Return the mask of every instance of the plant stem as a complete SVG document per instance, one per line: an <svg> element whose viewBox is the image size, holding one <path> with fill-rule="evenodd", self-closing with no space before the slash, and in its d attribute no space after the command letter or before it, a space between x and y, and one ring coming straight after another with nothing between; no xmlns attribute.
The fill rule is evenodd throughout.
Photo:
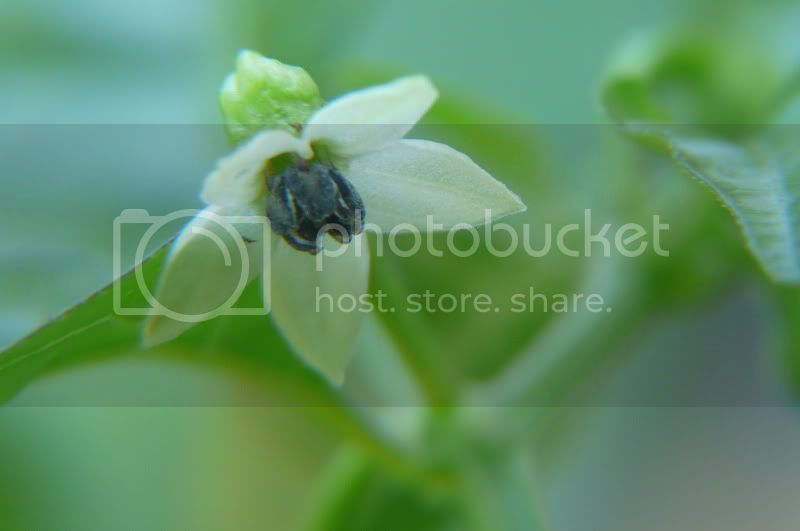
<svg viewBox="0 0 800 531"><path fill-rule="evenodd" d="M614 311L608 313L574 312L565 314L534 340L531 346L516 360L487 384L471 389L466 396L467 403L474 406L468 413L472 418L466 422L478 424L473 428L494 435L498 438L524 436L543 407L560 405L563 398L581 377L594 366L632 325L644 316L645 292L644 284L623 258L597 259L588 274L582 292L595 294L600 287L604 288L606 305ZM504 408L509 414L497 415L497 407Z"/></svg>

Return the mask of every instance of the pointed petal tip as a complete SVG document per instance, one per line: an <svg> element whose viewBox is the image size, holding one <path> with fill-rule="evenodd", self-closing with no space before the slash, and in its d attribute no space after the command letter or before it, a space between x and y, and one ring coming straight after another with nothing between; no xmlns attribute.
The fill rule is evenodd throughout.
<svg viewBox="0 0 800 531"><path fill-rule="evenodd" d="M344 383L346 375L346 371L340 367L314 367L333 387L340 388Z"/></svg>
<svg viewBox="0 0 800 531"><path fill-rule="evenodd" d="M514 214L527 212L528 208L527 205L516 193L509 191L512 196L513 196L513 200L515 204L515 209L509 214Z"/></svg>
<svg viewBox="0 0 800 531"><path fill-rule="evenodd" d="M344 311L337 306L343 297L357 301L368 290L369 272L369 254L363 234L356 237L355 243L342 247L331 238L326 238L326 252L319 270L316 257L295 251L282 241L278 242L273 250L272 277L282 281L273 284L264 296L270 298L271 317L289 347L306 366L314 370L334 386L343 385L347 367L356 351L356 341L365 312L356 310Z"/></svg>
<svg viewBox="0 0 800 531"><path fill-rule="evenodd" d="M508 192L509 196L509 203L502 208L496 210L492 210L492 221L494 221L514 215L523 213L528 210L527 205L515 194L509 190Z"/></svg>
<svg viewBox="0 0 800 531"><path fill-rule="evenodd" d="M388 232L399 225L408 223L422 230L430 230L428 220L432 217L440 226L437 230L443 231L460 224L467 223L477 226L484 224L488 214L494 219L525 211L527 207L518 195L479 166L467 155L447 145L427 140L403 139L376 151L353 160L348 168L348 176L364 200L369 222Z"/></svg>
<svg viewBox="0 0 800 531"><path fill-rule="evenodd" d="M490 177L498 186L502 188L502 196L499 200L505 202L499 207L492 209L492 219L494 220L517 214L526 212L528 208L525 202L513 191L504 183L490 176Z"/></svg>
<svg viewBox="0 0 800 531"><path fill-rule="evenodd" d="M427 93L434 102L439 96L439 91L429 76L422 74L417 74L400 78L395 81L395 83L407 83L416 85L416 89L423 93Z"/></svg>
<svg viewBox="0 0 800 531"><path fill-rule="evenodd" d="M169 324L165 316L155 315L148 318L143 328L140 343L143 348L148 349L155 348L176 338L182 334L184 330L179 330Z"/></svg>
<svg viewBox="0 0 800 531"><path fill-rule="evenodd" d="M326 145L342 159L351 159L378 149L405 136L438 99L438 91L429 78L423 75L414 75L395 79L386 83L365 88L344 94L327 103L310 117L301 137L312 143L318 142Z"/></svg>
<svg viewBox="0 0 800 531"><path fill-rule="evenodd" d="M438 100L440 93L429 76L422 74L417 74L394 79L383 86L387 89L393 88L399 92L403 92L417 99L422 111L420 115L410 125L414 125L434 104Z"/></svg>

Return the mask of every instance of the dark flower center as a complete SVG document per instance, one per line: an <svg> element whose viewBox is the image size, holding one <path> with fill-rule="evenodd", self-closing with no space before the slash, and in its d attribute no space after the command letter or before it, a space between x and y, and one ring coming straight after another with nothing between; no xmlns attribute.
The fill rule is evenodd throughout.
<svg viewBox="0 0 800 531"><path fill-rule="evenodd" d="M362 199L352 184L333 165L314 162L302 161L289 167L281 173L271 176L267 201L267 216L270 220L272 231L295 249L317 255L321 248L321 237L328 233L341 243L348 243L353 235L359 234L363 228L365 212Z"/></svg>

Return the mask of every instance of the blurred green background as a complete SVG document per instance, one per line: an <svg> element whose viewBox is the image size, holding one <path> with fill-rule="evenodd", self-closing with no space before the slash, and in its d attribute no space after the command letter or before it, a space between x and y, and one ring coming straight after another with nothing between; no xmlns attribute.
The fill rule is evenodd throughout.
<svg viewBox="0 0 800 531"><path fill-rule="evenodd" d="M794 529L800 518L800 419L791 407L792 364L798 343L789 343L781 322L796 331L797 291L769 282L742 245L734 223L709 192L620 135L601 105L600 88L617 60L645 48L646 36L662 30L687 46L686 59L663 83L681 123L746 124L764 119L757 113L771 87L789 86L800 60L797 7L792 2L554 1L464 2L432 0L322 2L250 0L100 1L10 0L0 5L0 160L4 161L0 186L0 345L4 348L111 280L111 223L123 208L144 208L154 214L198 206L197 192L207 170L227 150L216 93L239 48L251 48L308 70L327 96L406 73L425 72L443 93L420 133L463 149L524 198L530 210L514 224L578 222L585 207L609 221L636 221L658 213L670 223L670 259L598 264L586 259L510 257L382 259L376 263L371 284L399 296L428 289L446 293L485 291L502 297L533 285L550 294L594 288L611 299L615 312L601 321L543 315L433 315L369 324L343 395L399 440L416 437L413 419L451 415L466 389L476 389L476 405L494 407L493 417L520 418L518 439L493 441L523 480L508 487L552 530ZM513 498L492 475L462 478L455 489L423 487L413 473L397 472L392 466L362 465L360 427L327 419L328 388L298 364L267 321L247 321L235 341L208 341L203 331L160 353L100 345L77 356L104 361L53 371L21 391L0 414L0 529L436 529L513 529L494 513L509 514L501 502L482 513L474 499ZM479 393L517 357L535 361L516 371L540 370L547 376L538 393L507 409ZM423 435L411 445L423 468L446 469L473 436L439 432L424 419ZM280 397L296 384L317 393L307 404ZM395 350L405 351L408 372L390 364ZM547 353L568 353L567 363L550 367ZM477 424L479 439L492 438L492 428ZM421 389L407 390L406 381L422 375ZM224 336L226 324L206 331ZM416 409L427 400L437 408Z"/></svg>

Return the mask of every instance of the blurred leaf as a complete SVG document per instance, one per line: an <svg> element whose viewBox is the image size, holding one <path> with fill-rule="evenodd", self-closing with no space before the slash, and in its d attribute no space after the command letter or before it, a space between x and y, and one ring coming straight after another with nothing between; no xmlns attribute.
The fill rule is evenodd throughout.
<svg viewBox="0 0 800 531"><path fill-rule="evenodd" d="M465 511L474 528L486 531L539 531L548 529L543 519L534 479L534 471L528 455L522 450L504 450L495 455L479 457L471 460L464 472Z"/></svg>
<svg viewBox="0 0 800 531"><path fill-rule="evenodd" d="M349 406L348 397L334 388L322 377L298 360L266 316L223 316L199 324L179 338L152 351L142 351L141 332L144 317L120 318L114 311L112 286L108 286L0 354L0 403L6 402L33 380L48 373L103 359L147 352L238 371L252 386L242 386L234 404L257 405L287 405L311 408L317 417L332 424L344 435L376 460L391 468L406 468L410 466L406 458L389 440L392 434L379 430L365 418L370 411L361 412ZM126 308L144 308L146 303L134 273L130 272L120 279L121 307ZM161 271L167 250L163 247L140 265L144 283L152 289ZM263 301L260 282L252 282L245 290L237 304L253 307ZM133 405L148 403L149 393L144 391L133 396ZM117 396L112 390L108 395L93 398L102 405ZM70 396L63 396L56 405L69 405Z"/></svg>
<svg viewBox="0 0 800 531"><path fill-rule="evenodd" d="M735 142L685 130L666 127L635 126L627 129L628 133L651 146L657 145L671 156L677 166L710 188L729 210L741 228L747 246L766 272L778 282L800 283L800 160L796 146L800 137L796 126L777 125L764 130L750 140Z"/></svg>
<svg viewBox="0 0 800 531"><path fill-rule="evenodd" d="M745 33L710 31L706 27L699 29L665 30L638 34L627 42L614 58L603 86L602 100L606 110L614 120L625 124L654 123L679 125L694 124L705 130L727 136L735 136L748 131L742 124L762 124L771 108L770 104L781 81L769 50L764 50Z"/></svg>
<svg viewBox="0 0 800 531"><path fill-rule="evenodd" d="M429 531L464 528L460 512L452 497L430 489L422 488L418 483L387 473L362 455L345 446L333 457L321 478L314 496L314 511L308 515L303 529L307 531L371 531L377 529L388 531L403 531L410 530Z"/></svg>
<svg viewBox="0 0 800 531"><path fill-rule="evenodd" d="M480 227L478 252L466 259L448 251L447 234L425 235L422 251L409 259L388 253L372 261L373 287L386 292L388 305L401 311L382 315L421 381L428 382L425 386L430 403L445 404L469 381L487 379L512 359L553 316L543 313L511 312L507 303L516 293L527 292L533 280L538 289L551 293L569 290L578 280L583 263L567 259L555 252L534 260L520 249L509 256L497 256L488 249L485 228ZM505 218L500 222L510 225L517 235L522 235L525 222L532 227L530 238L535 246L541 243L541 228L548 222L557 226L574 215L577 203L572 185L549 167L551 162L539 134L546 132L530 125L508 125L511 121L488 104L461 97L456 90L440 87L443 95L426 117L423 124L413 130L409 136L443 142L466 154L522 198L528 208L527 212ZM477 311L470 302L453 311L441 311L436 303L453 297L467 301L478 294L488 295L499 310L487 313ZM408 310L409 297L432 294L433 307L417 313ZM467 230L456 234L452 244L459 249L468 249L474 238ZM491 235L494 244L500 251L510 246L511 238L500 229ZM398 248L411 247L410 241L398 241ZM426 249L444 250L442 257Z"/></svg>
<svg viewBox="0 0 800 531"><path fill-rule="evenodd" d="M372 14L382 8L381 3L364 0L351 0L347 2L317 2L306 0L274 0L267 2L260 0L239 0L236 8L225 8L220 15L231 29L235 46L257 50L287 63L301 65L321 84L325 84L322 76L335 58L370 25Z"/></svg>
<svg viewBox="0 0 800 531"><path fill-rule="evenodd" d="M767 153L761 153L755 149L718 140L672 138L672 146L674 159L692 175L711 188L731 211L741 227L748 246L767 272L778 281L794 283L800 283L800 166L796 157L796 145L786 152L775 152L783 146L772 144L765 146Z"/></svg>
<svg viewBox="0 0 800 531"><path fill-rule="evenodd" d="M1 452L0 479L4 485L15 485L0 492L3 531L80 529L84 531L102 531L122 528L217 530L234 528L240 531L260 531L268 520L272 529L295 529L294 522L307 511L304 503L299 503L315 482L338 434L322 424L310 408L116 407L7 407L0 409ZM116 383L125 382L126 373L136 368L136 360L119 366L113 362L74 383L91 390L94 376ZM187 392L199 397L206 387L192 376L199 370L194 366L185 371L179 369L170 378L185 379ZM242 383L216 370L207 370L209 379L233 389ZM148 362L148 372L155 376L165 365L161 360ZM40 510L44 502L49 510Z"/></svg>
<svg viewBox="0 0 800 531"><path fill-rule="evenodd" d="M777 302L777 313L774 320L776 339L776 348L780 358L781 372L795 400L800 400L800 289L783 287L774 295Z"/></svg>
<svg viewBox="0 0 800 531"><path fill-rule="evenodd" d="M32 380L47 370L52 364L81 361L89 355L135 348L139 341L138 328L113 317L112 287L108 286L20 341L0 355L0 403L5 402ZM130 274L123 279L121 292L127 295L123 301L134 306L140 301L132 293L139 293L135 287L136 279ZM144 275L154 275L159 271L165 254L163 248L143 265Z"/></svg>
<svg viewBox="0 0 800 531"><path fill-rule="evenodd" d="M114 313L112 286L107 286L48 324L42 327L0 354L0 402L4 402L37 377L50 371L140 351L142 318L123 318ZM180 338L159 349L159 353L182 357L189 356L196 362L249 367L250 376L257 379L268 377L270 389L280 389L295 402L302 402L317 406L339 403L328 386L292 356L266 317L222 317L200 324ZM120 279L121 304L122 308L141 308L147 305L132 271ZM163 247L141 265L144 282L149 286L155 286L167 251ZM245 291L240 302L246 304L260 302L261 293L258 283L253 283Z"/></svg>
<svg viewBox="0 0 800 531"><path fill-rule="evenodd" d="M734 216L752 253L771 277L782 282L799 283L800 279L800 163L797 156L797 133L792 126L764 126L772 117L774 103L784 97L775 73L780 69L770 61L771 56L751 43L746 36L712 32L705 34L690 31L683 33L652 33L630 43L623 51L610 71L603 93L603 101L610 115L621 124L628 135L643 145L669 155L684 170L712 189ZM791 124L790 116L779 117L778 121Z"/></svg>

